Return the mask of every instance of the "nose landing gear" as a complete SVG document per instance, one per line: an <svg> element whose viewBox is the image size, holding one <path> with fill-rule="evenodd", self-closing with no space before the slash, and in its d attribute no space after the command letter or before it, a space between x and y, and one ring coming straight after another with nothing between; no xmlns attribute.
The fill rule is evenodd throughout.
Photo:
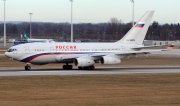
<svg viewBox="0 0 180 106"><path fill-rule="evenodd" d="M26 63L25 70L31 70L31 67L28 63L27 65Z"/></svg>

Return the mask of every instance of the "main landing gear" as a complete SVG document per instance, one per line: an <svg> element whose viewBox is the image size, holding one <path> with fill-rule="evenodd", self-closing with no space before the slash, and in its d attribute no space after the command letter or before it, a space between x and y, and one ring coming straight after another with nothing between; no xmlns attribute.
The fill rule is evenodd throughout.
<svg viewBox="0 0 180 106"><path fill-rule="evenodd" d="M89 70L94 70L96 68L93 66L88 66L86 67L78 67L79 70L84 70L82 69Z"/></svg>
<svg viewBox="0 0 180 106"><path fill-rule="evenodd" d="M94 70L96 68L93 66L89 66L83 67L79 66L78 69L81 70ZM63 65L63 69L66 70L72 70L73 68L73 66L72 65L68 65L68 63L65 64L67 65Z"/></svg>
<svg viewBox="0 0 180 106"><path fill-rule="evenodd" d="M67 65L63 65L63 69L66 70L72 70L73 68L73 66L72 65L68 65L68 63L65 64Z"/></svg>
<svg viewBox="0 0 180 106"><path fill-rule="evenodd" d="M28 63L27 65L26 63L25 70L31 70L31 67Z"/></svg>

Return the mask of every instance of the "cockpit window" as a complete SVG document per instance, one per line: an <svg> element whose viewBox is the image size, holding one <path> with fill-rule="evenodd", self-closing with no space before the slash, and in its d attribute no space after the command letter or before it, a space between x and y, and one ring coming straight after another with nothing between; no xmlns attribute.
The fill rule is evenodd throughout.
<svg viewBox="0 0 180 106"><path fill-rule="evenodd" d="M10 48L6 51L9 52L17 51L17 49L11 48Z"/></svg>
<svg viewBox="0 0 180 106"><path fill-rule="evenodd" d="M8 52L12 52L12 49L10 48L6 51Z"/></svg>

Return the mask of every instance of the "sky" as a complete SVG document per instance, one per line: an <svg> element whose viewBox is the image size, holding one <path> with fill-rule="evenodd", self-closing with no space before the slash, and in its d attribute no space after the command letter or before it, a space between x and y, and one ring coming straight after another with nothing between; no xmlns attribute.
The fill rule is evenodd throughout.
<svg viewBox="0 0 180 106"><path fill-rule="evenodd" d="M33 13L32 17L32 21L37 22L71 22L71 2L68 0L6 0L6 20L9 21L25 21L29 22L30 18L30 17L29 13ZM114 17L120 20L125 23L132 21L132 2L129 0L73 0L73 22L76 23L98 23L107 22L113 17ZM149 10L155 10L155 13L152 21L156 21L163 24L164 23L180 23L180 0L134 0L135 4L135 21L138 21L145 12ZM4 1L0 0L0 21L4 21Z"/></svg>

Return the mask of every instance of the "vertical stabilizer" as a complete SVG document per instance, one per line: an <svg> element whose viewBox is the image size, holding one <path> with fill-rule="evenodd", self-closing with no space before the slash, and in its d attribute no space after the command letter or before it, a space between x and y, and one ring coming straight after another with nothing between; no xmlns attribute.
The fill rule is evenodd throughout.
<svg viewBox="0 0 180 106"><path fill-rule="evenodd" d="M28 40L29 39L24 31L24 40Z"/></svg>
<svg viewBox="0 0 180 106"><path fill-rule="evenodd" d="M154 11L147 11L139 21L132 27L122 39L116 42L116 43L120 43L133 44L142 45L143 43L143 41L144 39L150 24L152 17L154 13Z"/></svg>

